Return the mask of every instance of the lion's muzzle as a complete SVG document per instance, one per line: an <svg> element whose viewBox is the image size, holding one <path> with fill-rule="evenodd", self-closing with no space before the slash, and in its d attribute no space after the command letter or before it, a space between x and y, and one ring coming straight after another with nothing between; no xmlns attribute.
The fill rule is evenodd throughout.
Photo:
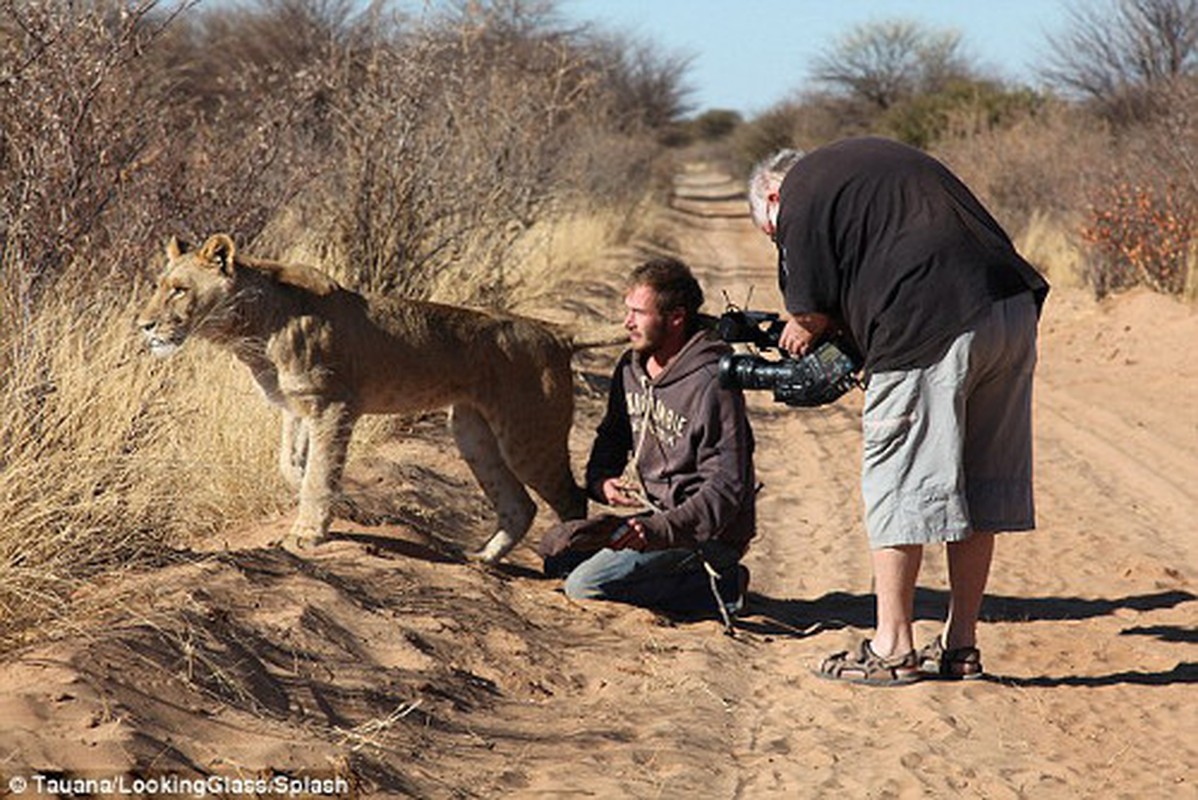
<svg viewBox="0 0 1198 800"><path fill-rule="evenodd" d="M181 342L175 337L164 336L159 331L157 321L139 321L139 326L148 348L152 355L159 358L165 358L170 356L180 348Z"/></svg>

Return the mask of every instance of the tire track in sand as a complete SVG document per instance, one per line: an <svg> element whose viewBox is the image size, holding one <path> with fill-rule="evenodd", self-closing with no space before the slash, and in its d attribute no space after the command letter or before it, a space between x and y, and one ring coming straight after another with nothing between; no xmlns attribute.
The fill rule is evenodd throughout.
<svg viewBox="0 0 1198 800"><path fill-rule="evenodd" d="M1066 302L1056 326L1041 326L1042 352L1036 399L1039 532L1000 539L980 636L992 679L969 685L929 682L898 690L865 689L819 680L809 670L820 658L866 634L873 625L870 573L859 498L860 395L814 411L788 409L755 392L748 401L758 442L759 537L746 559L754 574L755 605L743 624L738 666L722 648L712 656L707 674L726 676L710 684L733 704L735 723L729 756L737 771L734 797L823 796L838 791L854 797L980 796L984 797L1171 796L1190 783L1198 751L1183 731L1192 726L1192 704L1183 698L1196 680L1192 622L1198 606L1191 587L1195 565L1193 527L1198 469L1192 430L1178 438L1141 420L1093 386L1059 379L1078 367L1045 355L1044 337L1072 325ZM680 175L673 204L679 254L699 275L714 312L723 296L767 310L778 308L773 246L748 223L735 183L698 170ZM917 598L917 639L934 636L948 586L941 554L927 550ZM1051 300L1045 318L1058 313Z"/></svg>

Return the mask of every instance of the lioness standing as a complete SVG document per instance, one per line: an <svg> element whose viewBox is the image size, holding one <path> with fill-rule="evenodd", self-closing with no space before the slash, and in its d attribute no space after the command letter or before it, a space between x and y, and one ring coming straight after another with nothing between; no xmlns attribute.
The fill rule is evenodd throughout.
<svg viewBox="0 0 1198 800"><path fill-rule="evenodd" d="M192 334L227 347L248 367L266 398L283 409L280 467L284 477L299 493L299 510L289 538L298 546L311 546L326 539L353 426L360 415L412 413L449 406L451 429L458 448L498 514L498 530L476 556L488 564L498 561L522 539L537 510L525 487L531 487L563 519L585 517L587 499L571 473L567 442L573 411L571 356L576 348L567 332L540 321L399 298L369 302L317 270L238 257L231 236L216 233L195 251L172 239L166 247L167 264L138 322L154 355L168 356Z"/></svg>

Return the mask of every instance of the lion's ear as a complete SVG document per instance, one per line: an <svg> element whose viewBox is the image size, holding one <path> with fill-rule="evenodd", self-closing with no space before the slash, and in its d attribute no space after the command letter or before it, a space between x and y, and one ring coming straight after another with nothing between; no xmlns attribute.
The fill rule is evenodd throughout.
<svg viewBox="0 0 1198 800"><path fill-rule="evenodd" d="M199 254L204 260L215 263L224 275L232 276L234 269L235 246L231 236L222 233L212 235L201 248Z"/></svg>
<svg viewBox="0 0 1198 800"><path fill-rule="evenodd" d="M189 249L188 245L177 237L172 235L166 242L165 247L167 258L172 261L178 258Z"/></svg>

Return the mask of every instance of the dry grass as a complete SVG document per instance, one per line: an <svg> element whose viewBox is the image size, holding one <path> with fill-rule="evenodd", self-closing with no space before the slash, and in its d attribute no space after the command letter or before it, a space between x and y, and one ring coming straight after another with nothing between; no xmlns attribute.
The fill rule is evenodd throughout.
<svg viewBox="0 0 1198 800"><path fill-rule="evenodd" d="M275 475L273 420L267 407L251 397L253 390L231 361L198 344L171 363L155 361L141 351L132 324L134 306L113 300L65 298L47 303L18 346L13 369L0 388L0 586L0 641L30 623L56 615L78 583L99 572L119 569L170 544L279 509L284 496Z"/></svg>
<svg viewBox="0 0 1198 800"><path fill-rule="evenodd" d="M1015 238L1016 247L1022 255L1039 269L1053 286L1082 287L1085 282L1085 252L1077 234L1078 225L1065 218L1037 211L1032 214L1022 233Z"/></svg>
<svg viewBox="0 0 1198 800"><path fill-rule="evenodd" d="M1198 302L1198 241L1192 242L1187 256L1185 286L1182 293L1182 297L1191 303Z"/></svg>
<svg viewBox="0 0 1198 800"><path fill-rule="evenodd" d="M132 302L97 295L91 299L69 292L45 305L10 352L14 369L0 385L0 635L0 643L66 610L72 590L95 575L138 563L144 557L241 523L289 509L294 500L276 470L277 414L261 397L245 369L230 355L203 341L190 342L173 359L157 360L145 353L133 324L144 288ZM530 314L554 317L555 289L619 240L640 215L599 211L541 222L523 237L510 265L513 305ZM478 297L480 276L465 270L445 278L444 299ZM384 425L364 425L355 437L354 455L366 455L388 432Z"/></svg>
<svg viewBox="0 0 1198 800"><path fill-rule="evenodd" d="M9 113L0 120L0 641L60 612L74 587L100 573L139 562L141 556L291 505L276 473L277 420L233 358L199 342L168 363L142 355L126 293L169 234L192 240L226 230L247 253L324 267L351 287L537 312L551 303L554 275L572 274L623 232L647 190L659 148L640 122L639 100L616 92L627 70L619 44L603 51L593 39L557 27L521 4L472 4L413 26L386 1L366 8L349 0L246 3L224 8L182 0L103 0L78 6L52 0L0 1L0 101Z"/></svg>
<svg viewBox="0 0 1198 800"><path fill-rule="evenodd" d="M554 307L560 300L556 294L563 281L585 273L598 257L652 225L653 197L647 195L625 207L598 207L587 210L571 211L541 220L519 237L512 249L506 274L508 307L533 316L554 316ZM486 294L482 283L492 277L487 271L470 269L467 263L458 268L441 271L432 287L431 296L446 302L468 303Z"/></svg>

